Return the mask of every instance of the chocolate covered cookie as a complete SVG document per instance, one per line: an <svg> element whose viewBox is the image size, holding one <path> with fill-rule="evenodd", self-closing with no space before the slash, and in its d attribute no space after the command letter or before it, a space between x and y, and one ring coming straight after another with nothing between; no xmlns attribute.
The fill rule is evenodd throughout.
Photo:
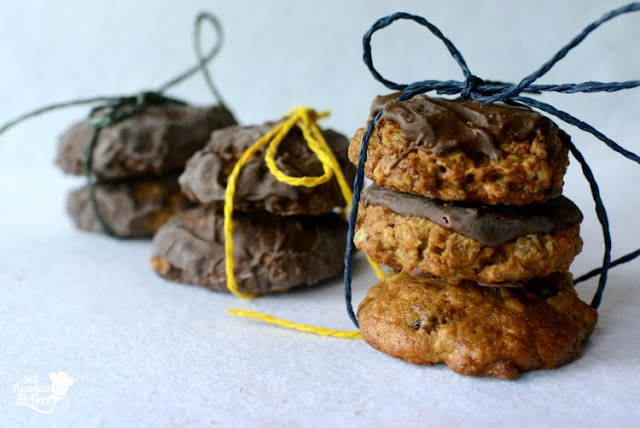
<svg viewBox="0 0 640 428"><path fill-rule="evenodd" d="M188 158L205 145L213 130L236 124L235 120L229 111L219 106L198 108L185 105L167 104L159 106L149 106L141 113L119 123L101 130L93 154L92 174L100 181L161 176L182 170ZM91 137L94 131L86 119L75 124L61 136L58 148L57 163L66 173L83 175L83 159Z"/></svg>
<svg viewBox="0 0 640 428"><path fill-rule="evenodd" d="M267 212L279 215L315 215L333 212L335 207L343 207L345 203L335 177L326 183L312 188L301 186L294 186L278 181L267 168L264 159L264 148L245 165L239 175L233 208L238 211L251 212ZM273 128L273 123L259 126L234 126L212 132L210 140L206 147L195 154L187 163L185 171L180 178L180 183L184 192L193 200L202 204L223 203L228 176L243 153L261 137ZM322 165L306 143L298 127L291 129L280 145L276 159L277 166L288 176L318 176L323 174ZM338 161L348 183L352 183L355 169L347 159L348 140L340 134L331 130L324 130L323 135Z"/></svg>
<svg viewBox="0 0 640 428"><path fill-rule="evenodd" d="M578 207L564 196L541 203L524 206L492 206L473 204L449 203L394 191L377 186L371 186L362 193L354 244L373 260L413 275L433 275L452 281L466 279L490 284L515 285L538 276L544 276L556 271L565 271L582 248L579 231L582 215Z"/></svg>
<svg viewBox="0 0 640 428"><path fill-rule="evenodd" d="M234 213L234 243L235 277L240 291L258 294L285 291L297 286L312 285L340 274L342 270L345 245L346 222L337 214L328 214L317 216L277 216L266 213ZM176 215L158 231L153 240L153 254L151 265L156 272L163 277L175 281L203 286L214 290L228 291L225 272L223 217L222 211L211 205L184 211Z"/></svg>
<svg viewBox="0 0 640 428"><path fill-rule="evenodd" d="M373 103L370 117L383 111L369 142L365 167L365 175L378 184L390 189L448 201L470 201L488 204L521 205L543 201L561 194L564 173L568 164L568 151L562 140L570 138L547 118L527 108L495 104L489 105L463 99L447 100L419 95L407 101L396 101L397 94L377 98ZM356 164L365 128L361 128L353 137L349 149L349 157Z"/></svg>
<svg viewBox="0 0 640 428"><path fill-rule="evenodd" d="M181 192L177 180L177 175L170 175L169 177L110 183L102 183L94 184L94 190L98 207L104 221L117 237L150 237L177 211L194 206ZM67 209L76 226L81 229L101 232L102 230L90 203L86 185L68 194Z"/></svg>
<svg viewBox="0 0 640 428"><path fill-rule="evenodd" d="M597 319L597 312L579 299L573 287L570 273L559 273L535 279L521 288L481 287L472 282L453 284L434 278L418 278L402 273L387 276L369 290L358 311L358 318L364 340L373 347L392 356L417 364L446 363L453 371L468 375L514 378L526 371L538 369L551 369L567 363L580 356L584 343L594 329Z"/></svg>

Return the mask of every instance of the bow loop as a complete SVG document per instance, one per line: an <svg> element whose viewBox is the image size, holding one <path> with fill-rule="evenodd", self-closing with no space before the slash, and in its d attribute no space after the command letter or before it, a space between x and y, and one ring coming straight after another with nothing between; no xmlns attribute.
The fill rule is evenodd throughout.
<svg viewBox="0 0 640 428"><path fill-rule="evenodd" d="M417 95L434 91L441 95L459 95L463 98L489 104L497 102L527 106L540 110L582 130L589 133L626 158L640 165L640 156L624 148L588 124L569 114L550 105L522 95L524 93L540 93L545 91L569 94L578 93L611 92L640 87L640 79L621 82L585 82L577 84L534 84L537 80L545 74L598 27L620 15L640 11L640 2L634 2L611 11L589 25L538 69L515 84L484 80L471 73L461 53L440 30L424 18L402 12L379 19L363 36L364 61L374 78L390 89L401 92L398 101L406 101ZM425 27L434 35L443 42L460 67L465 78L463 82L451 80L447 81L428 80L405 84L395 83L384 78L374 67L371 52L371 38L374 33L400 19L411 20ZM600 274L598 287L591 303L591 307L598 308L607 280L607 274L610 267L640 256L640 249L615 261L611 261L611 238L607 213L595 178L587 162L578 149L568 140L565 145L579 163L590 186L595 204L597 217L602 227L604 250L602 268L596 271ZM367 157L368 142L383 111L380 111L369 123L362 139L357 171L354 182L354 190L347 234L347 248L345 256L345 288L344 292L348 314L357 327L358 323L351 302L351 268L350 264L360 193L364 179L364 167ZM588 278L591 273L575 280L576 283Z"/></svg>
<svg viewBox="0 0 640 428"><path fill-rule="evenodd" d="M460 67L465 79L473 75L468 67L464 58L460 52L450 40L433 24L422 17L404 12L397 12L397 13L384 17L375 22L373 26L366 32L363 38L363 59L374 78L390 89L396 91L403 91L413 85L403 84L399 84L384 78L375 68L371 53L371 40L374 33L389 26L394 22L400 20L411 20L425 27L444 44L451 55L456 61Z"/></svg>

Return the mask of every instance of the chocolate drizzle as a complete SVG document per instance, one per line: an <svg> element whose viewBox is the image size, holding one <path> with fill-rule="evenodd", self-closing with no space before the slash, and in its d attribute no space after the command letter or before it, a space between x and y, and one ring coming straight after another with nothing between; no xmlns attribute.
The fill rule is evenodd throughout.
<svg viewBox="0 0 640 428"><path fill-rule="evenodd" d="M501 144L512 141L533 140L537 131L556 128L549 119L525 107L508 106L503 104L495 104L489 105L462 99L450 100L419 95L406 101L397 101L398 93L376 97L372 104L371 111L372 116L383 110L381 119L396 122L403 130L402 136L407 142L435 155L443 155L459 150L470 156L483 155L494 161L502 157Z"/></svg>
<svg viewBox="0 0 640 428"><path fill-rule="evenodd" d="M578 207L571 201L563 196L540 203L523 206L489 206L477 204L450 203L394 191L373 184L362 193L362 200L365 206L372 205L381 206L389 209L398 215L424 218L440 226L478 241L489 246L497 246L522 236L531 234L546 233L569 228L581 223L583 216Z"/></svg>

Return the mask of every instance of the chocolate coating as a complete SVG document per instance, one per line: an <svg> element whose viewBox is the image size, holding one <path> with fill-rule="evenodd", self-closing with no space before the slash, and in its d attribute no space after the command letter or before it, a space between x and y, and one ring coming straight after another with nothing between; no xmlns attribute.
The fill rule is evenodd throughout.
<svg viewBox="0 0 640 428"><path fill-rule="evenodd" d="M235 276L239 290L259 294L284 291L296 286L311 285L341 274L345 245L346 223L339 215L329 214L318 216L297 216L281 217L263 213L258 214L234 213L234 244ZM202 206L176 215L158 231L153 240L153 254L151 265L158 274L170 280L199 285L219 291L227 291L224 256L223 213L212 206Z"/></svg>
<svg viewBox="0 0 640 428"><path fill-rule="evenodd" d="M582 248L582 241L579 236L579 225L547 234L541 233L522 236L497 246L488 246L476 240L442 227L424 218L400 215L383 206L361 204L358 214L354 244L374 261L415 276L435 276L454 283L463 279L481 282L494 286L515 285L536 277L559 271L567 271L573 260Z"/></svg>
<svg viewBox="0 0 640 428"><path fill-rule="evenodd" d="M162 178L139 180L129 182L109 183L100 183L93 185L100 212L105 222L118 237L150 237L177 211L194 206L181 192L177 180L177 174ZM83 187L69 193L67 204L67 209L75 224L80 229L102 232L101 227L97 221L92 207L89 201L87 187Z"/></svg>
<svg viewBox="0 0 640 428"><path fill-rule="evenodd" d="M483 155L492 160L497 160L503 155L499 145L506 141L519 141L532 139L541 128L547 133L553 131L557 132L556 127L549 119L528 108L493 104L489 105L473 101L461 99L452 100L426 97L426 95L418 95L406 101L397 101L398 93L378 97L372 102L371 113L372 117L382 109L381 119L394 121L401 126L404 139L429 153L442 155L459 150L470 156Z"/></svg>
<svg viewBox="0 0 640 428"><path fill-rule="evenodd" d="M563 230L580 224L583 218L581 211L573 202L563 196L540 203L517 206L489 206L477 204L450 203L410 194L393 191L373 184L362 193L362 200L365 205L384 206L398 215L424 218L442 227L476 240L488 246L497 246L526 235L543 233L547 234L557 230Z"/></svg>
<svg viewBox="0 0 640 428"><path fill-rule="evenodd" d="M264 147L257 155L246 163L239 174L233 209L248 212L268 212L280 215L315 215L332 212L335 207L344 206L345 202L341 193L335 177L327 183L311 188L300 186L295 187L278 181L269 171L264 160ZM237 161L247 149L261 137L273 128L274 124L269 123L258 126L235 126L213 132L207 146L194 155L187 163L185 171L179 179L183 191L191 199L203 204L215 203L224 201L227 179ZM301 131L297 128L293 128L280 144L276 160L277 166L288 176L318 176L323 174L322 166L303 138ZM347 160L348 141L344 136L331 130L324 130L323 134L328 144L334 153L345 175L347 181L351 186L356 168Z"/></svg>
<svg viewBox="0 0 640 428"><path fill-rule="evenodd" d="M93 154L93 173L99 181L104 181L128 178L155 177L182 170L188 158L205 145L213 130L235 124L235 120L229 111L218 106L198 108L184 105L168 104L159 106L149 106L142 113L108 128L101 130ZM79 175L83 173L83 158L94 129L84 120L75 124L60 137L56 163L67 173Z"/></svg>

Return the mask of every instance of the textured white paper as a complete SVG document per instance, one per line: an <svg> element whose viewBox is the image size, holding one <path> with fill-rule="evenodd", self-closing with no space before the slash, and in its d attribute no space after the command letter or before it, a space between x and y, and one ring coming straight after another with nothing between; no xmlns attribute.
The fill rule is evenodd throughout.
<svg viewBox="0 0 640 428"><path fill-rule="evenodd" d="M637 426L640 415L640 334L638 330L640 261L613 269L601 309L599 322L582 358L558 370L532 372L515 381L459 376L443 366L423 367L410 365L373 350L362 341L332 339L291 331L227 315L226 308L249 308L304 323L351 330L344 308L341 279L312 289L247 301L193 287L169 283L157 277L149 267L149 241L119 241L75 230L64 212L65 193L82 180L65 177L52 163L57 136L87 110L73 109L34 119L0 137L0 426L320 426ZM3 4L0 20L0 122L44 103L95 95L126 94L155 87L193 62L190 19L203 7L219 14L227 31L227 43L212 69L221 90L243 124L275 119L294 105L305 104L334 112L325 124L349 135L364 123L372 97L387 91L370 77L361 60L361 36L376 18L401 9L427 16L457 44L479 77L515 81L534 70L583 27L620 2L545 1L443 2L328 1L318 2L266 1L63 1L26 1ZM555 68L543 82L611 81L639 78L640 66L636 43L640 38L640 14L609 23ZM607 150L598 141L574 129L565 127L591 162L610 212L615 257L639 247L640 167ZM400 23L374 39L374 59L386 77L400 81L462 77L446 51L418 28ZM640 91L615 94L548 96L543 98L585 120L630 149L640 152ZM566 178L565 192L584 210L584 250L571 269L578 275L598 265L602 255L601 235L587 185L574 161ZM63 395L49 415L15 403L20 385L50 385L49 374L61 372L72 378ZM200 75L171 93L202 104L211 101ZM360 258L354 272L354 303L359 302L375 277ZM579 286L580 294L588 301L595 288L596 279Z"/></svg>

